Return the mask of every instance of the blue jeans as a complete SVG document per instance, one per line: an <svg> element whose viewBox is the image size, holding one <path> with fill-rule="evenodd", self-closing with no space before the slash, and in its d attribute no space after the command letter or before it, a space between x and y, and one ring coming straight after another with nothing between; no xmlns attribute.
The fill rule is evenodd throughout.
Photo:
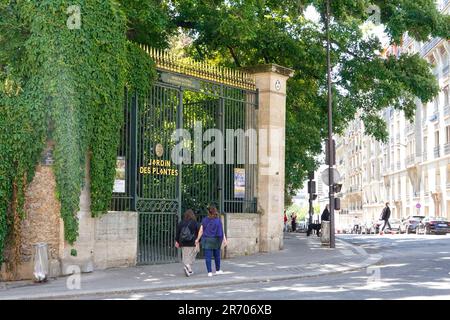
<svg viewBox="0 0 450 320"><path fill-rule="evenodd" d="M212 257L214 254L214 259L215 263L216 271L219 271L220 269L220 255L221 251L220 248L218 249L204 249L205 261L208 273L211 273L212 271Z"/></svg>

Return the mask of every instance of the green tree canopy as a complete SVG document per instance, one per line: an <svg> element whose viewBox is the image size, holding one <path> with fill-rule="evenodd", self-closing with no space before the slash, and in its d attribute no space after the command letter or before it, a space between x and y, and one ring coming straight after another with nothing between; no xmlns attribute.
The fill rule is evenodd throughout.
<svg viewBox="0 0 450 320"><path fill-rule="evenodd" d="M295 77L288 82L286 148L286 189L288 197L301 187L308 171L316 168L315 156L321 152L321 143L327 134L326 73L326 51L323 13L318 24L306 19L305 10L310 4L319 12L324 13L325 0L288 0L284 1L266 0L174 0L169 2L167 18L171 20L167 25L180 28L193 39L192 45L186 49L195 59L209 59L234 68L264 63L275 63L295 69ZM390 106L403 111L409 120L414 116L416 99L428 103L438 92L439 88L428 63L416 54L405 54L399 57L391 56L386 59L381 56L382 45L378 37L365 35L361 27L367 19L369 5L374 4L380 8L380 20L391 43L400 43L402 35L406 32L417 40L426 41L430 36L449 37L450 17L440 14L433 0L331 0L332 17L331 24L334 108L334 131L340 134L359 109L367 133L385 142L387 136L386 124L380 116L380 111ZM159 3L159 9L164 9L165 4Z"/></svg>

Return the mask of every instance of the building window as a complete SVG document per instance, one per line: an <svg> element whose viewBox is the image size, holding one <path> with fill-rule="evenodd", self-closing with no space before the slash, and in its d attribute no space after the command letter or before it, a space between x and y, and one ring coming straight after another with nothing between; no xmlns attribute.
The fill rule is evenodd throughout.
<svg viewBox="0 0 450 320"><path fill-rule="evenodd" d="M450 97L449 86L447 86L443 89L444 99L444 107L446 107L450 106Z"/></svg>
<svg viewBox="0 0 450 320"><path fill-rule="evenodd" d="M448 126L446 126L446 142L447 144L450 143L450 125Z"/></svg>
<svg viewBox="0 0 450 320"><path fill-rule="evenodd" d="M435 147L438 147L439 145L439 130L435 131Z"/></svg>
<svg viewBox="0 0 450 320"><path fill-rule="evenodd" d="M447 167L447 175L446 179L447 177L446 181L447 187L450 187L450 164L448 164Z"/></svg>

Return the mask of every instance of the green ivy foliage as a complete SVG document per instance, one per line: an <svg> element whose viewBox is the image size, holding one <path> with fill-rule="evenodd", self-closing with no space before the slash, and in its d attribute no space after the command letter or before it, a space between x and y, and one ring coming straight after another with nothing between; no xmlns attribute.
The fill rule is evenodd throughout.
<svg viewBox="0 0 450 320"><path fill-rule="evenodd" d="M54 140L54 169L57 185L57 196L61 204L61 216L64 222L65 238L71 245L78 237L78 220L76 214L79 210L80 193L84 185L86 164L89 164L91 207L92 216L97 216L107 211L111 200L115 171L115 164L120 132L123 122L123 109L124 89L126 85L131 89L148 90L155 76L154 64L136 44L127 41L127 18L119 3L114 0L74 0L14 1L0 0L0 260L7 235L12 231L9 214L13 205L13 185L19 190L16 208L22 211L24 199L22 184L31 180L46 140ZM79 6L81 18L79 28L73 25L74 13L66 10L71 6Z"/></svg>

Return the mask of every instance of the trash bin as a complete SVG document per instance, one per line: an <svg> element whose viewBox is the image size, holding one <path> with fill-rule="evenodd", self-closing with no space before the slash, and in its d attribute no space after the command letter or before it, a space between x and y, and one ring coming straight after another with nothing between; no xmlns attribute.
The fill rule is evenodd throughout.
<svg viewBox="0 0 450 320"><path fill-rule="evenodd" d="M330 243L330 222L328 221L322 221L321 228L321 239L322 245L329 245Z"/></svg>
<svg viewBox="0 0 450 320"><path fill-rule="evenodd" d="M49 273L49 264L48 243L38 243L34 245L34 255L33 259L34 271L33 273L36 281L40 282L47 281Z"/></svg>

